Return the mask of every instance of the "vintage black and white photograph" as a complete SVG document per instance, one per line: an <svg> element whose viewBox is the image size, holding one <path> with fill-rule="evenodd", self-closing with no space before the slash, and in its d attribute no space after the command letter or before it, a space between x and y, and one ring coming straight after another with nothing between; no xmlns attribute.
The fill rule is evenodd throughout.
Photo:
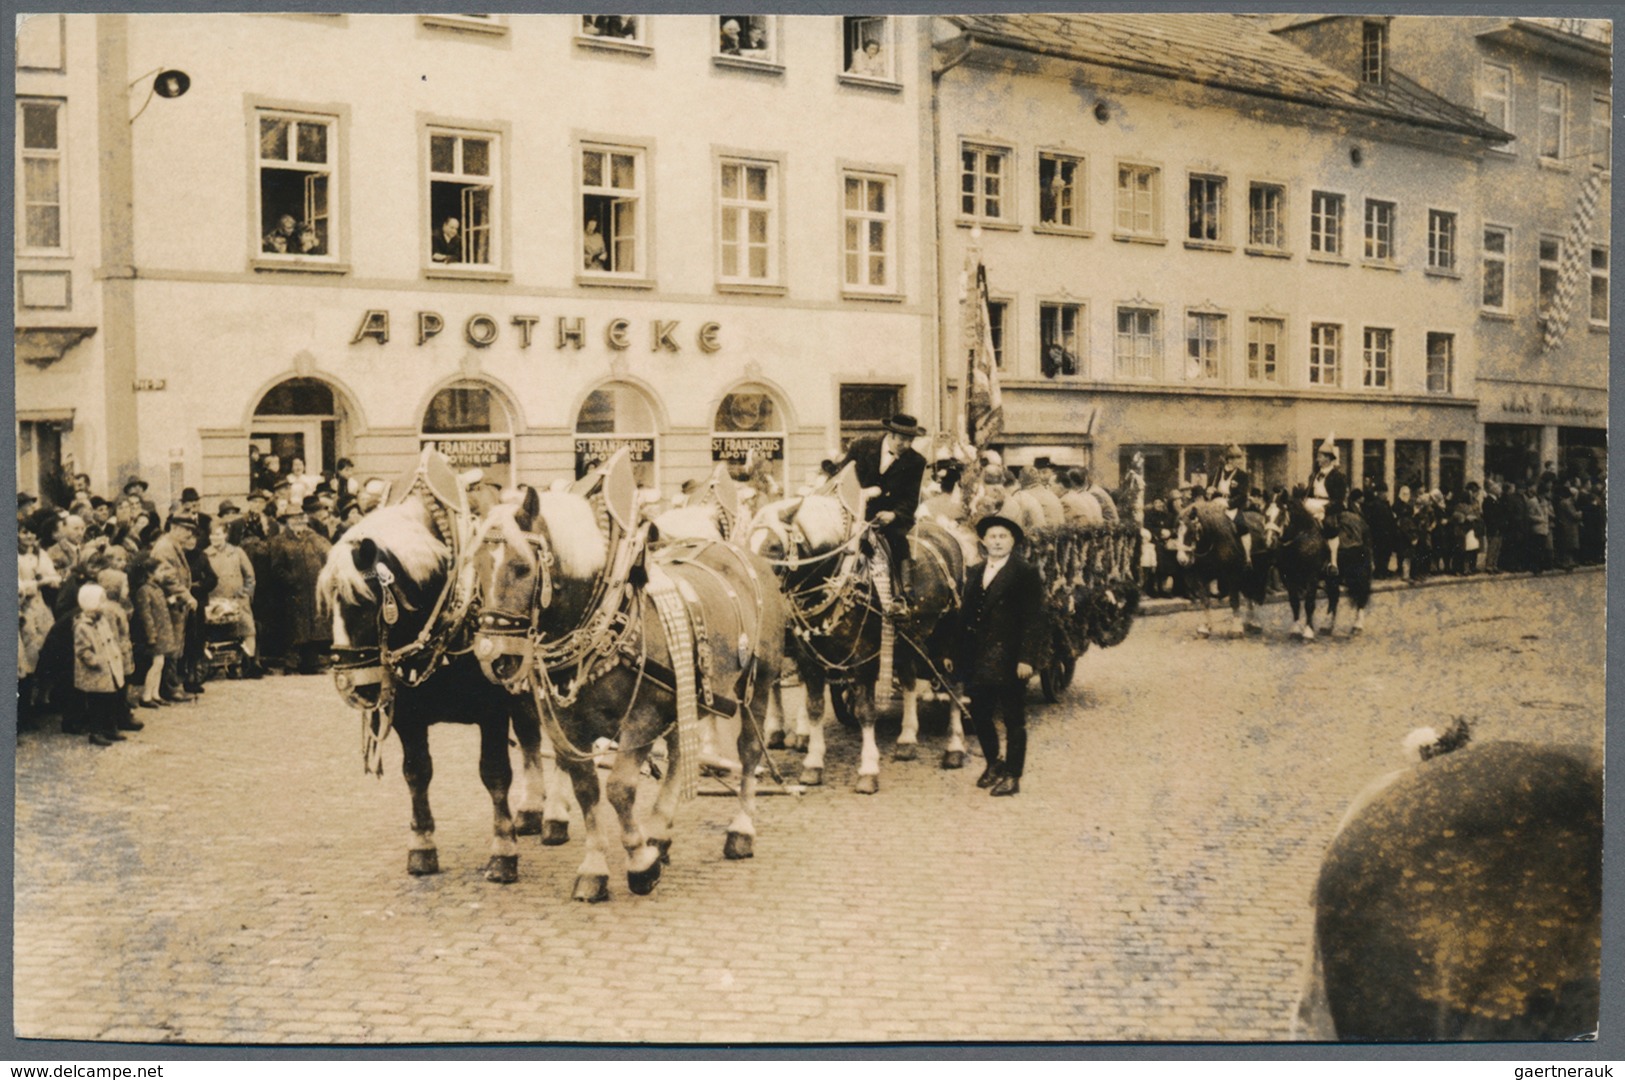
<svg viewBox="0 0 1625 1080"><path fill-rule="evenodd" d="M1544 1043L1609 1038L1602 988L1612 22L1528 14L1019 13L39 13L17 18L13 179L18 618L12 1029L16 1039L178 1047Z"/></svg>

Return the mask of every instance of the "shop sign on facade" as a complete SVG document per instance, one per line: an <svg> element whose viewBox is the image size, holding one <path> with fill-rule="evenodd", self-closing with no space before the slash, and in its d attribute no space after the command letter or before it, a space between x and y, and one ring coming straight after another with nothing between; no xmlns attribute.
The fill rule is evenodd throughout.
<svg viewBox="0 0 1625 1080"><path fill-rule="evenodd" d="M738 435L716 435L711 438L712 461L744 464L753 452L758 460L782 461L784 457L784 437L777 435L747 436Z"/></svg>
<svg viewBox="0 0 1625 1080"><path fill-rule="evenodd" d="M504 332L498 318L483 312L469 315L462 325L462 336L467 343L482 348L495 344ZM351 341L351 345L370 340L380 345L388 344L391 334L390 312L384 309L370 309L364 312ZM653 319L647 326L649 347L652 352L682 352L681 320ZM584 348L588 340L588 327L586 318L559 316L554 321L553 345L556 350ZM613 351L626 351L633 347L635 332L631 320L614 317L602 326L603 342ZM535 338L535 327L543 321L540 315L518 313L507 320L520 349L530 349ZM419 310L416 314L416 343L420 346L444 332L447 320L438 312ZM700 325L693 335L694 344L702 353L714 353L722 348L720 323L709 321Z"/></svg>
<svg viewBox="0 0 1625 1080"><path fill-rule="evenodd" d="M1588 404L1581 395L1508 388L1494 398L1485 398L1487 416L1482 418L1487 422L1528 423L1563 423L1573 421L1605 422L1607 412L1605 392L1595 391L1595 404Z"/></svg>
<svg viewBox="0 0 1625 1080"><path fill-rule="evenodd" d="M653 437L607 437L578 437L574 440L576 477L580 478L607 460L618 450L624 447L628 450L631 462L635 465L654 462L655 452Z"/></svg>
<svg viewBox="0 0 1625 1080"><path fill-rule="evenodd" d="M473 438L469 439L440 438L422 440L422 447L434 449L446 458L453 467L462 470L476 467L485 468L495 465L511 463L511 442L505 439Z"/></svg>

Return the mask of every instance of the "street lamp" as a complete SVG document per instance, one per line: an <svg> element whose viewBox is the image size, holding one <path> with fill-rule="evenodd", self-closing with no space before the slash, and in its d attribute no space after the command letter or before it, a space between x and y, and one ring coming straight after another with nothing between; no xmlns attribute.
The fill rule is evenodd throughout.
<svg viewBox="0 0 1625 1080"><path fill-rule="evenodd" d="M190 86L190 79L186 72L176 69L171 69L161 66L131 81L127 89L131 89L150 76L155 76L147 95L140 109L130 119L131 125L143 113L155 95L168 99L178 98L186 93Z"/></svg>

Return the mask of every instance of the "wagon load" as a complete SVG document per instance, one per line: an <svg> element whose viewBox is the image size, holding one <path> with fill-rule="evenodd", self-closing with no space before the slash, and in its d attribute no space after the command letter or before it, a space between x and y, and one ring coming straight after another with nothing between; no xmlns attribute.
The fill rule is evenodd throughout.
<svg viewBox="0 0 1625 1080"><path fill-rule="evenodd" d="M1140 593L1136 578L1140 532L1135 524L1042 526L1033 529L1029 539L1029 559L1037 569L1045 586L1045 616L1052 630L1046 637L1046 652L1038 668L1046 700L1056 701L1072 680L1077 659L1093 644L1104 648L1117 645L1126 638L1139 605Z"/></svg>

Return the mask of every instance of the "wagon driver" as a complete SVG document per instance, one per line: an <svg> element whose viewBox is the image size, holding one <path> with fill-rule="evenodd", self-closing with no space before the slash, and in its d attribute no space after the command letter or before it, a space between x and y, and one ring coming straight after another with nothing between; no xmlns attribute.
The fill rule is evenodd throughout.
<svg viewBox="0 0 1625 1080"><path fill-rule="evenodd" d="M913 441L925 433L912 415L899 413L884 422L885 435L861 437L853 442L840 464L854 463L858 481L867 497L866 516L875 526L885 548L897 587L889 612L895 616L906 612L906 598L911 595L912 573L908 535L914 525L926 463L922 455L912 448Z"/></svg>

